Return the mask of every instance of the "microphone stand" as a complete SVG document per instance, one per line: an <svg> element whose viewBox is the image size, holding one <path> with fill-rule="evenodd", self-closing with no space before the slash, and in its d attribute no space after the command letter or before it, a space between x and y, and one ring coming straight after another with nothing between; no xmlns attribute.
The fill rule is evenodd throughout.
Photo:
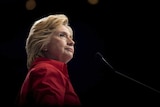
<svg viewBox="0 0 160 107"><path fill-rule="evenodd" d="M124 77L137 83L152 90L153 91L154 91L160 94L160 91L153 88L139 81L135 80L135 79L128 76L120 72L119 72L112 67L105 59L100 52L97 52L96 55L100 56L105 63L117 74Z"/></svg>

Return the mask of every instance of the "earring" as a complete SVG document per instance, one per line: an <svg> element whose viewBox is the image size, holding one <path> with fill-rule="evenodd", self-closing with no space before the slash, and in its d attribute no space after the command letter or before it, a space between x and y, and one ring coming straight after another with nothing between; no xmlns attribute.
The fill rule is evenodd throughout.
<svg viewBox="0 0 160 107"><path fill-rule="evenodd" d="M47 51L47 48L45 48L44 51Z"/></svg>

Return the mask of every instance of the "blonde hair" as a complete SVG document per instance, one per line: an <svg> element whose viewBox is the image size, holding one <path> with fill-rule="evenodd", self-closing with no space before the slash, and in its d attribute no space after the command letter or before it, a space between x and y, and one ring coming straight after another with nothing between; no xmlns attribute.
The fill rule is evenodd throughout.
<svg viewBox="0 0 160 107"><path fill-rule="evenodd" d="M26 40L26 45L25 47L27 55L27 68L29 69L31 66L36 57L44 57L43 50L44 46L45 46L50 42L50 38L53 33L55 30L59 25L63 25L68 26L68 27L72 34L73 34L73 32L70 26L69 27L68 18L66 15L62 14L56 14L54 15L50 15L42 18L34 22L31 28L28 36Z"/></svg>

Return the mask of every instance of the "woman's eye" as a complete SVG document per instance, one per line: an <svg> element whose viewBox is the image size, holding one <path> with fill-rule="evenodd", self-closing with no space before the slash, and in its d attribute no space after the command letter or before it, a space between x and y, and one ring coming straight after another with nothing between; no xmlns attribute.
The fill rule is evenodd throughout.
<svg viewBox="0 0 160 107"><path fill-rule="evenodd" d="M64 37L66 35L61 33L59 35L60 37Z"/></svg>

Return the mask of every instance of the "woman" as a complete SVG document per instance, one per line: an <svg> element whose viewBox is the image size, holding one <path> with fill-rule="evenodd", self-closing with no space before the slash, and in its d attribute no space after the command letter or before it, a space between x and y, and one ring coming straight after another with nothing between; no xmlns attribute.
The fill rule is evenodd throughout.
<svg viewBox="0 0 160 107"><path fill-rule="evenodd" d="M28 73L22 85L20 92L18 96L18 106L30 106L28 107L35 106L46 106L44 107L51 106L80 106L81 104L79 98L74 90L74 89L69 78L68 70L67 67L67 63L73 58L74 52L74 46L75 42L73 40L73 33L72 29L69 25L68 18L66 15L62 14L56 14L54 15L50 15L46 17L40 19L36 21L35 22L32 26L29 33L28 37L26 41L26 47L25 45L27 56L27 61Z"/></svg>

